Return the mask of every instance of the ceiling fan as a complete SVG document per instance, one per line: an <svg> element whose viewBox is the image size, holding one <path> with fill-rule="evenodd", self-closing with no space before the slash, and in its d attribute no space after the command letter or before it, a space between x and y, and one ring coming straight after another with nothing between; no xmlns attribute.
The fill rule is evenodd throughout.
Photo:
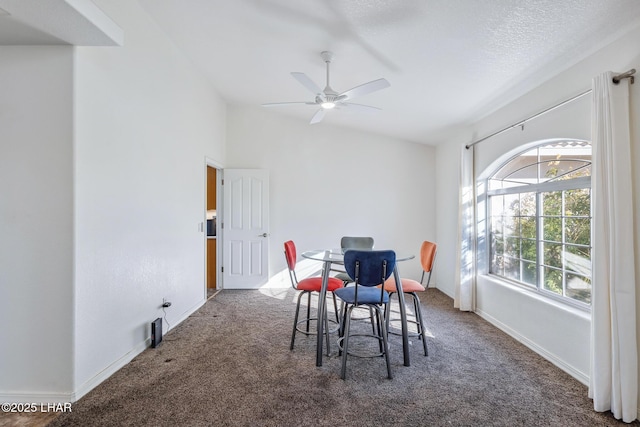
<svg viewBox="0 0 640 427"><path fill-rule="evenodd" d="M320 122L324 117L327 111L333 109L347 109L353 111L379 111L380 109L376 107L348 102L353 99L390 86L390 83L386 79L382 78L365 83L341 93L337 92L330 87L330 64L333 57L333 53L328 51L322 51L321 56L326 64L326 86L322 91L306 74L299 72L292 72L291 75L306 88L312 92L315 96L314 101L304 102L285 102L261 104L266 107L272 107L296 105L310 105L320 107L311 119L310 124L314 124Z"/></svg>

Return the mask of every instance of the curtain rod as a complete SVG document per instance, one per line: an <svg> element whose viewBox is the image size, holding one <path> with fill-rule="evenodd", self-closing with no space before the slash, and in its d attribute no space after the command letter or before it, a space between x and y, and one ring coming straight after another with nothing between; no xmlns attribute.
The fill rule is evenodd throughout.
<svg viewBox="0 0 640 427"><path fill-rule="evenodd" d="M472 142L472 143L465 145L465 148L468 149L473 146L488 139L514 128L523 125L527 122L544 114L562 106L592 92L592 88L550 107L543 110L510 126L504 128L478 140ZM635 68L621 74L613 76L612 80L614 84L618 84L622 78L629 78L632 85L634 81Z"/></svg>
<svg viewBox="0 0 640 427"><path fill-rule="evenodd" d="M614 84L619 84L620 80L627 78L629 78L631 84L634 84L634 75L636 71L636 69L630 69L630 70L624 73L622 73L613 77L612 80Z"/></svg>

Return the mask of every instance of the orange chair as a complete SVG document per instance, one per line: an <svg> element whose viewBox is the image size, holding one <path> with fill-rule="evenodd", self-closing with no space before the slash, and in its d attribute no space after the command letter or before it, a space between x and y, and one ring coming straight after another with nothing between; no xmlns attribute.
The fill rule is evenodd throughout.
<svg viewBox="0 0 640 427"><path fill-rule="evenodd" d="M401 278L403 291L405 295L411 295L413 302L415 316L415 320L406 320L417 325L418 335L423 342L424 354L428 357L426 338L426 334L419 297L416 292L425 291L429 284L435 260L437 246L434 242L424 241L421 246L420 255L420 259L423 271L420 283L414 279ZM392 275L384 282L384 289L389 292L390 296L397 292L395 280ZM387 304L385 316L388 329L390 314L390 304ZM422 284L424 278L425 272L429 274L426 286Z"/></svg>
<svg viewBox="0 0 640 427"><path fill-rule="evenodd" d="M318 319L311 317L311 295L314 291L318 293L321 291L322 281L322 277L312 277L303 279L298 281L295 270L297 259L296 247L293 241L290 240L284 243L284 251L292 286L295 290L300 291L297 302L296 310L291 341L290 348L293 351L296 332L300 332L306 335L315 335L315 332L310 332L310 325L313 320ZM333 296L334 307L336 315L336 323L339 323L339 317L335 295L333 295L333 291L343 287L343 281L332 277L329 277L327 292L331 292ZM307 309L306 319L298 320L301 301L302 296L306 294L308 296ZM326 315L326 307L325 310L325 324L324 329L326 336L327 344L327 354L330 354L329 337L328 319ZM299 325L306 322L306 327L303 331Z"/></svg>

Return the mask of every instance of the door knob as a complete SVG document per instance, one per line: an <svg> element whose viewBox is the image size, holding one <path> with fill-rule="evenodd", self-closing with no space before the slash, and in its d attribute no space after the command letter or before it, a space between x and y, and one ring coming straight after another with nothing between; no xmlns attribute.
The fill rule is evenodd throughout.
<svg viewBox="0 0 640 427"><path fill-rule="evenodd" d="M263 233L257 236L260 237L268 237L268 233L264 232L266 233Z"/></svg>

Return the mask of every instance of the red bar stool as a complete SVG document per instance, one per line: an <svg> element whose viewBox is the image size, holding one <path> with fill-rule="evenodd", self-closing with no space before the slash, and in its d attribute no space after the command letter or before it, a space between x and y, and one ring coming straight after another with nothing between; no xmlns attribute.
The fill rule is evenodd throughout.
<svg viewBox="0 0 640 427"><path fill-rule="evenodd" d="M294 321L292 336L290 346L291 351L294 347L296 333L299 332L308 335L314 335L317 333L310 330L310 323L318 319L311 317L311 293L320 293L322 284L322 277L311 277L298 280L296 275L295 268L297 261L296 245L290 240L284 243L284 251L292 286L296 291L301 291L298 296ZM343 281L329 276L327 291L332 293L336 318L335 323L339 324L339 318L336 298L332 291L343 287ZM326 307L324 319L325 323L324 329L326 337L327 355L330 353L329 333L337 331L337 327L330 331L328 325L329 321L326 315ZM299 315L301 300L304 295L307 295L307 309L306 318L299 320ZM301 324L305 324L307 327L302 328Z"/></svg>

